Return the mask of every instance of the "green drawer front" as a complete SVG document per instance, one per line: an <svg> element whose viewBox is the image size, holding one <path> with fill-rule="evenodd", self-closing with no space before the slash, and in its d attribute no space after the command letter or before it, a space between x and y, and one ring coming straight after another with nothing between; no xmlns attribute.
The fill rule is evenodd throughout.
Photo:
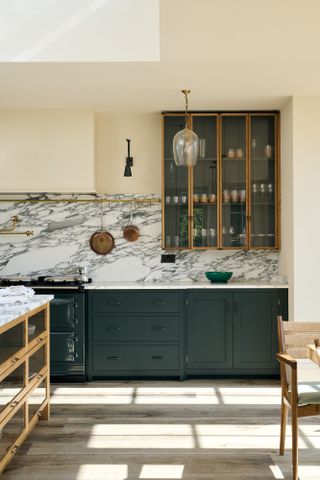
<svg viewBox="0 0 320 480"><path fill-rule="evenodd" d="M179 370L180 366L180 355L179 346L142 346L137 345L119 346L93 346L92 357L93 372L100 373L115 371L156 371Z"/></svg>
<svg viewBox="0 0 320 480"><path fill-rule="evenodd" d="M92 338L94 342L105 341L176 341L178 342L180 338L180 317L156 317L147 316L143 317L133 316L129 317L117 316L94 316L92 319Z"/></svg>
<svg viewBox="0 0 320 480"><path fill-rule="evenodd" d="M154 313L179 312L180 308L180 293L156 292L141 292L111 292L101 294L97 293L92 295L92 309L93 313Z"/></svg>

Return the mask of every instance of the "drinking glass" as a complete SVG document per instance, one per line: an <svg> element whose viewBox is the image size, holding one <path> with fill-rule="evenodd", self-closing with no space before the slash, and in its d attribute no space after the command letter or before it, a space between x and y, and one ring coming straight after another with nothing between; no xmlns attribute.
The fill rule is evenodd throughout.
<svg viewBox="0 0 320 480"><path fill-rule="evenodd" d="M209 235L210 245L213 246L215 245L216 237L216 229L213 227L212 226L209 230Z"/></svg>
<svg viewBox="0 0 320 480"><path fill-rule="evenodd" d="M201 158L205 158L206 154L206 139L201 138L200 140L199 138L199 157Z"/></svg>
<svg viewBox="0 0 320 480"><path fill-rule="evenodd" d="M171 202L171 197L170 196L166 196L165 199L166 204L170 204Z"/></svg>

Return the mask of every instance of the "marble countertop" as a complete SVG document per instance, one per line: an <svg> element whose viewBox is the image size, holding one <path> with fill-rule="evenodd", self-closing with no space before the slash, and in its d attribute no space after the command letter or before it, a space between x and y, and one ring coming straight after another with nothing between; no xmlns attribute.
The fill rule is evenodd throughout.
<svg viewBox="0 0 320 480"><path fill-rule="evenodd" d="M94 282L86 285L84 289L91 290L105 290L126 289L130 290L135 289L142 289L146 290L153 289L244 289L248 288L257 289L261 289L272 288L270 289L288 288L288 284L279 283L250 281L244 282L231 281L227 283L211 283L208 281L187 281L183 282L152 282L98 282Z"/></svg>
<svg viewBox="0 0 320 480"><path fill-rule="evenodd" d="M20 316L25 314L40 306L44 305L53 299L55 297L52 295L35 295L26 303L15 305L0 305L0 327L19 317Z"/></svg>

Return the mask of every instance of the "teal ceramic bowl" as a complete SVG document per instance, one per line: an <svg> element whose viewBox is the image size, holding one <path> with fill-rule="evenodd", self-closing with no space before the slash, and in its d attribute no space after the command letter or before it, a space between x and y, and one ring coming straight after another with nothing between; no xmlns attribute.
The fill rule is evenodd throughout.
<svg viewBox="0 0 320 480"><path fill-rule="evenodd" d="M205 272L205 274L208 280L210 280L211 283L227 283L230 278L232 277L233 273L234 272Z"/></svg>

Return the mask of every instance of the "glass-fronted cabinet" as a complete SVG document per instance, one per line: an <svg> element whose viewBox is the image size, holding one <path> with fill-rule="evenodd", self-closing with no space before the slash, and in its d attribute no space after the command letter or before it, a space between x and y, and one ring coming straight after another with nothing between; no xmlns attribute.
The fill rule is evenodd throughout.
<svg viewBox="0 0 320 480"><path fill-rule="evenodd" d="M237 247L246 247L247 243L247 236L246 232L247 226L246 182L247 174L247 120L246 115L240 114L229 114L221 116L221 180L222 188L222 227L220 233L220 244L222 248Z"/></svg>
<svg viewBox="0 0 320 480"><path fill-rule="evenodd" d="M196 166L191 171L191 187L192 204L191 215L193 219L192 239L192 246L198 248L206 248L217 247L217 230L218 215L217 198L218 194L217 183L217 177L218 173L217 168L217 145L218 141L217 134L217 115L204 115L192 116L192 127L199 137L199 157Z"/></svg>
<svg viewBox="0 0 320 480"><path fill-rule="evenodd" d="M277 244L276 231L278 210L275 203L278 199L277 190L276 149L275 120L273 115L258 115L250 115L250 186L251 190L250 235L250 246L259 248L264 247L275 247Z"/></svg>
<svg viewBox="0 0 320 480"><path fill-rule="evenodd" d="M188 116L189 124L199 137L199 157L195 167L176 167L172 151L172 141L175 134L184 127L184 115L167 113L163 115L163 157L163 188L162 209L163 217L162 248L170 249L279 249L279 186L278 182L279 160L278 155L279 121L277 112L255 113L250 112L238 113L226 112L224 113L193 113Z"/></svg>

